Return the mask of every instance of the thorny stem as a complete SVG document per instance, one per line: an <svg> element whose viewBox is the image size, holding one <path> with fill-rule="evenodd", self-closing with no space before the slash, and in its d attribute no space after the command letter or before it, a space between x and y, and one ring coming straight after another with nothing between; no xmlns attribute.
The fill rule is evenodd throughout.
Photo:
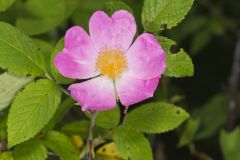
<svg viewBox="0 0 240 160"><path fill-rule="evenodd" d="M93 131L95 123L95 120L98 112L96 111L91 111L90 114L90 122L89 133L87 143L88 147L88 151L87 154L88 160L93 160L94 156L94 148L93 135Z"/></svg>
<svg viewBox="0 0 240 160"><path fill-rule="evenodd" d="M234 129L236 125L237 113L237 98L238 86L240 70L240 31L238 31L238 34L236 47L235 49L233 62L232 66L232 70L231 75L229 81L229 91L230 97L229 108L229 112L227 125L227 129L229 132L233 130Z"/></svg>

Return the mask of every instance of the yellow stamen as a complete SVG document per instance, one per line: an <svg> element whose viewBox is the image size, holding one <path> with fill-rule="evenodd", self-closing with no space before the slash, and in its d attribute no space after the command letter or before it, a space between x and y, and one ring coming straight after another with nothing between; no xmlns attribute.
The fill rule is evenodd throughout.
<svg viewBox="0 0 240 160"><path fill-rule="evenodd" d="M113 80L119 77L122 72L127 68L127 61L125 55L118 49L106 49L99 53L96 65L97 69L101 74L102 75L108 76L109 78Z"/></svg>

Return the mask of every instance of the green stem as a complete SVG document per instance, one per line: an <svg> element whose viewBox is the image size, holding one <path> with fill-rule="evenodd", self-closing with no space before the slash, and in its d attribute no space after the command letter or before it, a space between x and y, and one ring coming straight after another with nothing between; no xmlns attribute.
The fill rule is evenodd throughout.
<svg viewBox="0 0 240 160"><path fill-rule="evenodd" d="M7 144L6 144L4 140L2 141L0 141L0 153L1 153L8 150Z"/></svg>
<svg viewBox="0 0 240 160"><path fill-rule="evenodd" d="M124 115L122 123L124 123L127 117L128 110L129 106L125 106L124 113Z"/></svg>
<svg viewBox="0 0 240 160"><path fill-rule="evenodd" d="M87 144L88 146L88 152L87 154L88 160L93 160L94 156L94 147L93 136L93 132L95 124L95 120L97 115L97 111L94 111L90 112L90 123L89 132Z"/></svg>
<svg viewBox="0 0 240 160"><path fill-rule="evenodd" d="M213 159L204 153L198 150L197 149L194 143L190 143L188 146L190 153L199 160L213 160Z"/></svg>

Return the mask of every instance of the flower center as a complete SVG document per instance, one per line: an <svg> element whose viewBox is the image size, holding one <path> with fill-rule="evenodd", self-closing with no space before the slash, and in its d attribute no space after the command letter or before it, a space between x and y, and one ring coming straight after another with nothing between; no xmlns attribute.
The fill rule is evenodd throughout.
<svg viewBox="0 0 240 160"><path fill-rule="evenodd" d="M99 53L96 65L98 71L103 75L107 76L111 79L114 80L114 79L119 77L122 72L126 69L127 69L127 61L125 55L118 49L106 49L102 51L104 52L99 52Z"/></svg>

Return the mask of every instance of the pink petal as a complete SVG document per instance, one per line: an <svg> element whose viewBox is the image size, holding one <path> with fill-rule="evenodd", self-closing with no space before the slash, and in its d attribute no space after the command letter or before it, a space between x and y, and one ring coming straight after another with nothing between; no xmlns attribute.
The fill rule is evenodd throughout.
<svg viewBox="0 0 240 160"><path fill-rule="evenodd" d="M75 57L71 54L65 51L66 52L61 52L56 55L54 61L54 65L63 76L66 77L74 79L85 79L96 76L99 74L94 70L96 70L95 63L82 63L79 61L79 57Z"/></svg>
<svg viewBox="0 0 240 160"><path fill-rule="evenodd" d="M113 82L109 79L105 77L98 77L81 83L73 84L69 87L72 97L82 105L82 110L84 111L88 109L93 110L108 110L114 108L116 105L115 95Z"/></svg>
<svg viewBox="0 0 240 160"><path fill-rule="evenodd" d="M166 55L164 51L161 47L158 42L153 35L148 33L143 33L145 34L140 35L133 44L127 52L126 55L127 58L129 71L132 76L141 79L151 79L156 77L160 77L161 75L164 71L166 67L165 61L166 57Z"/></svg>
<svg viewBox="0 0 240 160"><path fill-rule="evenodd" d="M90 20L89 25L90 36L96 48L100 50L102 50L108 48L113 48L113 49L117 48L125 52L128 49L132 42L135 34L136 32L136 24L134 18L130 12L123 10L121 10L116 12L110 18L105 12L101 11L96 11L92 16Z"/></svg>
<svg viewBox="0 0 240 160"><path fill-rule="evenodd" d="M143 80L132 77L127 73L126 73L122 75L122 77L118 80L116 82L116 87L119 99L124 106L128 106L142 101L147 99L153 96L153 94L156 89L159 82L159 77L151 79L145 80Z"/></svg>
<svg viewBox="0 0 240 160"><path fill-rule="evenodd" d="M96 65L95 67L97 57L98 55L96 50L93 45L89 36L82 28L78 26L74 26L67 31L65 37L65 45L63 51L63 52L58 53L54 60L54 63L59 72L64 76L69 78L80 79L84 79L92 77L97 75L96 70Z"/></svg>

